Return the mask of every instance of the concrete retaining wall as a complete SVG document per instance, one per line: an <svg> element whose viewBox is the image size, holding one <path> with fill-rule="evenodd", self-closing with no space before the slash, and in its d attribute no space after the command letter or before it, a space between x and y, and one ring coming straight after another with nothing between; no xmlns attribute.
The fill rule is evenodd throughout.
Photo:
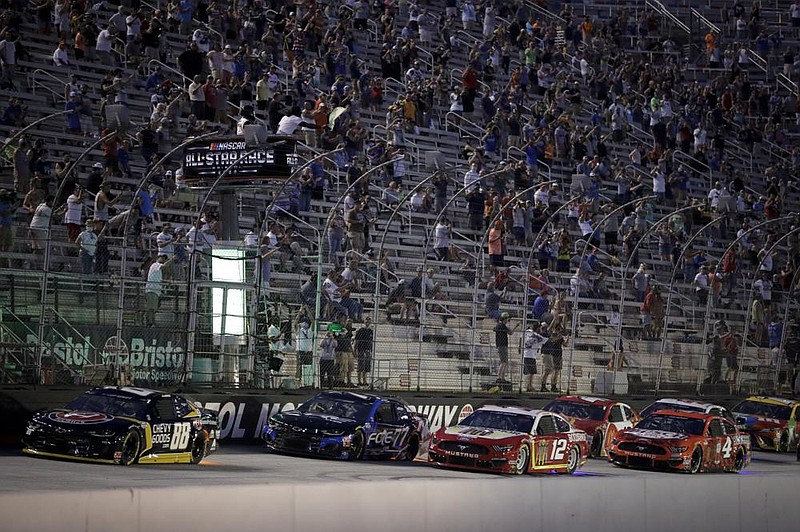
<svg viewBox="0 0 800 532"><path fill-rule="evenodd" d="M201 488L20 493L0 495L0 515L4 532L76 531L95 532L150 532L184 530L198 531L212 530L309 532L410 531L496 531L517 530L550 532L603 531L672 532L676 531L737 532L796 530L800 517L800 505L795 504L800 488L800 476L712 475L689 476L665 474L656 477L594 478L589 477L525 479L484 476L475 480L446 480L213 487Z"/></svg>

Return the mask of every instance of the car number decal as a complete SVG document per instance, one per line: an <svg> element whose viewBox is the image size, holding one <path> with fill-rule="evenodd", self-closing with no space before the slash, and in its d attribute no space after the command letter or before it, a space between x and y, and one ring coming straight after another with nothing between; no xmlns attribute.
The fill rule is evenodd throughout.
<svg viewBox="0 0 800 532"><path fill-rule="evenodd" d="M731 454L732 446L732 441L730 437L727 437L723 446L722 447L722 451L723 457L727 459L730 458Z"/></svg>
<svg viewBox="0 0 800 532"><path fill-rule="evenodd" d="M559 439L554 441L550 456L551 461L559 461L564 459L565 452L567 447L567 440L563 439Z"/></svg>
<svg viewBox="0 0 800 532"><path fill-rule="evenodd" d="M185 450L188 446L191 433L191 424L188 422L180 422L178 423L165 423L153 425L152 430L153 433L152 438L152 444L160 444L172 451L180 451Z"/></svg>

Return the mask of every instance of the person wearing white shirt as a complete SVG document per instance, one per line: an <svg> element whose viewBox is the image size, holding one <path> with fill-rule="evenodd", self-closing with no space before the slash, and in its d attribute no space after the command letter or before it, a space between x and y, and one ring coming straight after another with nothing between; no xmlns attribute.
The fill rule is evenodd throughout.
<svg viewBox="0 0 800 532"><path fill-rule="evenodd" d="M131 42L135 40L137 36L139 36L141 32L141 21L140 17L138 13L133 13L126 18L126 37L128 42Z"/></svg>
<svg viewBox="0 0 800 532"><path fill-rule="evenodd" d="M664 174L657 166L652 173L652 184L653 192L659 201L663 201L665 195L666 179Z"/></svg>
<svg viewBox="0 0 800 532"><path fill-rule="evenodd" d="M462 11L461 15L462 21L462 25L464 30L468 30L471 24L476 21L476 12L474 4L469 0L465 0L462 6Z"/></svg>
<svg viewBox="0 0 800 532"><path fill-rule="evenodd" d="M534 323L532 326L528 327L523 336L523 374L526 375L526 383L527 381L526 391L530 392L534 391L533 384L533 375L538 374L537 363L537 357L542 346L548 339L536 332L538 328L538 323Z"/></svg>
<svg viewBox="0 0 800 532"><path fill-rule="evenodd" d="M48 203L48 199L44 198L35 210L29 226L29 232L32 242L32 248L35 253L43 249L43 243L46 242L48 229L52 215L52 209Z"/></svg>
<svg viewBox="0 0 800 532"><path fill-rule="evenodd" d="M707 133L702 125L698 125L693 132L694 136L694 147L695 151L699 151L706 146L707 140Z"/></svg>
<svg viewBox="0 0 800 532"><path fill-rule="evenodd" d="M412 195L410 202L412 209L416 212L421 212L424 207L424 198L425 194L423 190L419 189Z"/></svg>
<svg viewBox="0 0 800 532"><path fill-rule="evenodd" d="M211 50L205 55L214 80L222 79L222 73L224 61L224 55L220 48L219 44L215 44L212 50Z"/></svg>
<svg viewBox="0 0 800 532"><path fill-rule="evenodd" d="M163 269L169 267L174 259L174 257L171 258L164 254L159 254L156 261L149 267L145 289L146 302L145 323L146 327L154 325L156 313L160 305L160 298L163 288Z"/></svg>
<svg viewBox="0 0 800 532"><path fill-rule="evenodd" d="M279 122L276 133L280 135L293 135L297 128L301 126L316 129L316 124L312 123L306 122L299 116L301 112L298 106L294 106L289 115L284 116Z"/></svg>
<svg viewBox="0 0 800 532"><path fill-rule="evenodd" d="M80 228L82 220L83 207L83 203L82 199L83 191L82 187L76 187L75 192L68 197L64 213L63 222L67 227L69 241L74 241L80 232Z"/></svg>
<svg viewBox="0 0 800 532"><path fill-rule="evenodd" d="M210 46L210 42L207 35L203 30L198 28L194 32L192 38L193 42L197 44L198 51L204 54L209 52Z"/></svg>
<svg viewBox="0 0 800 532"><path fill-rule="evenodd" d="M464 178L464 185L467 190L470 190L476 182L480 180L480 175L477 169L477 164L472 164L469 170L465 173Z"/></svg>
<svg viewBox="0 0 800 532"><path fill-rule="evenodd" d="M85 230L81 232L75 240L75 243L79 245L80 249L79 253L82 269L82 273L86 275L92 274L94 270L94 263L97 246L97 236L94 232L94 221L87 221Z"/></svg>
<svg viewBox="0 0 800 532"><path fill-rule="evenodd" d="M52 59L55 66L70 66L70 60L67 51L66 47L66 43L62 41L58 45L53 53Z"/></svg>
<svg viewBox="0 0 800 532"><path fill-rule="evenodd" d="M243 240L245 247L250 248L254 248L258 246L258 236L256 232L256 227L253 228L247 232Z"/></svg>
<svg viewBox="0 0 800 532"><path fill-rule="evenodd" d="M640 167L642 163L642 150L638 146L632 150L629 154L629 159L635 166Z"/></svg>
<svg viewBox="0 0 800 532"><path fill-rule="evenodd" d="M534 194L534 203L538 202L545 206L545 207L549 206L549 200L550 196L549 189L547 185L543 185L537 189Z"/></svg>
<svg viewBox="0 0 800 532"><path fill-rule="evenodd" d="M157 244L159 254L164 254L169 258L173 257L174 249L172 230L170 224L165 224L163 227L161 232L156 235L156 246Z"/></svg>
<svg viewBox="0 0 800 532"><path fill-rule="evenodd" d="M13 77L16 67L16 47L14 42L4 38L0 43L0 65L2 69L2 80L5 85L9 83L13 85Z"/></svg>
<svg viewBox="0 0 800 532"><path fill-rule="evenodd" d="M708 194L708 198L710 205L712 209L716 210L719 204L722 193L722 188L720 182L716 182L714 188L711 189Z"/></svg>

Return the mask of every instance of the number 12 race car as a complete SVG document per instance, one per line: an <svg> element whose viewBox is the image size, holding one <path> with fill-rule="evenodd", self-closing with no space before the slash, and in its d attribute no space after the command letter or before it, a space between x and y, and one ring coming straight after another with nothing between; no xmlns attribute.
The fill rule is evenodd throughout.
<svg viewBox="0 0 800 532"><path fill-rule="evenodd" d="M647 416L633 428L620 431L612 441L608 453L608 460L619 466L653 469L673 470L691 473L716 470L735 472L742 470L751 460L749 437L739 432L735 425L728 420L717 415L669 410L661 410Z"/></svg>
<svg viewBox="0 0 800 532"><path fill-rule="evenodd" d="M295 410L278 413L271 417L262 429L262 436L269 450L288 454L309 455L354 460L365 458L384 459L414 460L422 446L426 445L429 435L425 417L414 412L404 403L399 400L352 392L327 391L318 393Z"/></svg>
<svg viewBox="0 0 800 532"><path fill-rule="evenodd" d="M574 428L560 415L549 412L518 407L483 406L455 426L441 428L433 435L429 451L429 463L442 467L503 473L520 474L532 472L543 473L555 472L572 474L585 462L589 452L586 433Z"/></svg>
<svg viewBox="0 0 800 532"><path fill-rule="evenodd" d="M182 396L134 387L108 387L91 389L69 403L66 408L36 413L28 423L23 439L23 452L36 456L67 458L84 461L130 465L136 463L198 463L216 448L217 426L217 414Z"/></svg>

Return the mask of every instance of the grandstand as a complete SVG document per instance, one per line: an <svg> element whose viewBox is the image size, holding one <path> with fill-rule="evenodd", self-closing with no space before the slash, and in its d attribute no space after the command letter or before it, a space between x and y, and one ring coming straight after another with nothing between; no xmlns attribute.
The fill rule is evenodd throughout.
<svg viewBox="0 0 800 532"><path fill-rule="evenodd" d="M726 2L627 2L623 5L518 1L477 3L479 20L463 25L459 1L455 18L445 23L450 0L386 3L379 12L367 2L266 2L218 2L210 14L206 2L185 0L193 8L191 22L161 15L163 30L152 41L154 5L136 2L146 26L141 37L116 36L109 60L77 60L72 49L80 20L103 28L118 10L115 4L66 3L76 16L57 18L65 32L71 65L54 66L53 54L63 35L14 1L3 2L4 39L18 33L16 66L0 93L6 109L16 97L28 112L23 120L0 125L4 141L0 186L13 190L21 140L47 149L36 168L54 196L52 222L39 249L27 231L38 202L25 210L26 186L13 205L13 245L0 255L0 383L89 383L124 381L163 387L190 380L196 386L285 387L321 384L315 364L310 375L297 369L295 325L303 314L313 322L315 357L325 330L338 330L342 311L326 300L322 284L328 272L351 266L354 281L347 291L362 309L352 317L372 316L375 342L370 386L377 389L449 391L523 390L522 330L534 321L534 299L546 291L554 319L565 330L564 369L556 388L584 393L712 393L781 391L793 381L798 246L796 152L798 86L787 54L799 44L786 1L744 13L748 29L737 31L735 8ZM274 179L233 191L186 188L176 178L188 136L205 134L188 116L195 108L183 53L192 39L219 51L241 84L227 89L229 106L210 115L206 130L234 138L262 69L277 82L280 114L254 107L267 124L308 100L314 109L326 93L332 105L350 100L338 122L351 118L360 124L351 137L297 129L297 165L326 180L302 209L301 169L286 182ZM83 186L81 224L96 217L97 172L112 185L111 230L102 233L92 274L82 274L82 258L59 213L76 184ZM367 192L368 240L365 250L353 249L352 237L339 253L331 252L331 226L346 220L350 191ZM496 284L512 323L508 382L499 382L494 320L483 307L488 284ZM167 268L158 312L148 317L147 276L167 234L181 250ZM738 334L738 373L716 376L723 332ZM401 281L423 287L403 316L387 306L387 296ZM475 178L484 190L501 190L500 203L470 217ZM329 60L330 76L311 73L303 83L289 58L304 55L307 62ZM502 266L493 271L489 226L505 223ZM438 224L446 218L453 223L447 253L441 258L434 249ZM93 116L64 113L81 85ZM642 302L653 286L660 292L664 326ZM269 258L259 259L261 245L286 232L292 233ZM712 282L704 305L694 278L706 266ZM368 70L372 78L383 76L381 103L361 77ZM120 170L115 146L129 142L130 165ZM721 275L727 251L737 255L737 271ZM399 198L384 192L391 180L403 182ZM546 280L530 279L529 268L550 270ZM523 216L512 212L516 200L531 200ZM146 164L143 154L168 155L158 165ZM512 234L515 218L527 226L520 239ZM190 235L199 233L217 243L202 247ZM281 340L267 340L270 322L280 330ZM319 44L307 35L315 28L329 38ZM447 194L434 201L433 195L445 176ZM203 61L203 73L230 81ZM305 32L292 32L291 18L307 24ZM698 145L698 123L707 129L708 141ZM259 272L267 260L271 266L267 286ZM551 205L543 214L532 205L543 198ZM735 194L711 193L717 181ZM214 274L234 269L235 280ZM307 16L310 6L319 6L320 16ZM270 367L272 352L285 362ZM150 217L141 201L154 201ZM765 287L772 304L762 305ZM306 109L300 118L318 120Z"/></svg>

